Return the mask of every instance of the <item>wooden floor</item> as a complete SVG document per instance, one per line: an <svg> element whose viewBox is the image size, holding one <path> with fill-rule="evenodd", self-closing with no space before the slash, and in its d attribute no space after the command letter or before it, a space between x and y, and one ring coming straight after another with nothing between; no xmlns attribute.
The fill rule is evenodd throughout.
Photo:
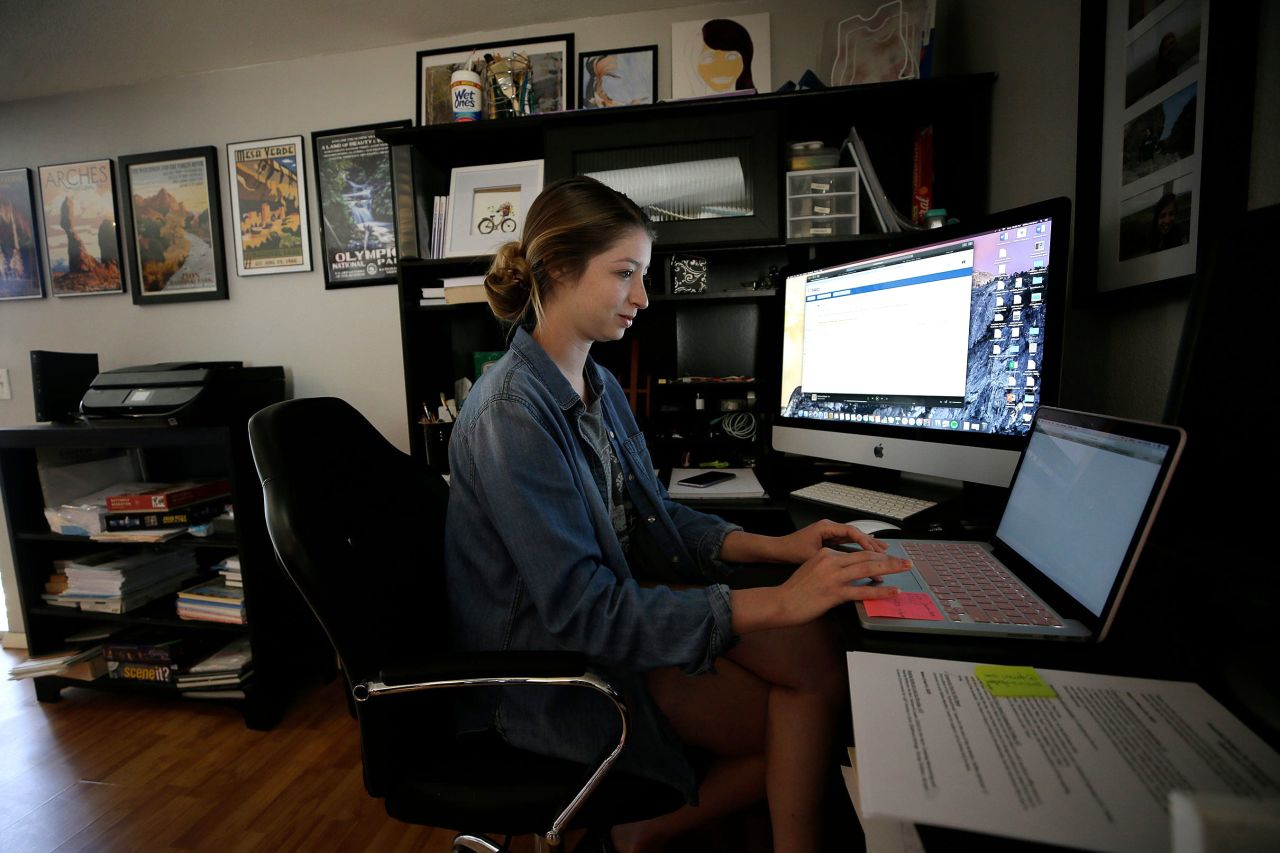
<svg viewBox="0 0 1280 853"><path fill-rule="evenodd" d="M61 702L39 705L30 682L0 681L0 849L3 853L103 851L448 851L451 831L403 825L387 818L380 801L370 798L362 788L357 731L346 711L338 681L318 686L289 708L282 723L270 732L249 731L233 708L214 703L117 694L84 689L65 690ZM4 673L25 654L0 650L0 666Z"/></svg>
<svg viewBox="0 0 1280 853"><path fill-rule="evenodd" d="M38 704L31 682L0 680L0 853L71 853L75 851L316 851L404 851L448 853L454 831L398 824L363 790L357 726L347 712L339 679L304 693L288 709L281 724L267 733L248 730L236 709L223 704L72 688L64 690L58 703ZM769 853L768 815L761 807L690 835L671 847L670 853L718 852ZM26 654L0 649L0 672L5 673ZM531 853L531 838L512 842L513 853ZM564 849L571 852L581 833L569 833Z"/></svg>

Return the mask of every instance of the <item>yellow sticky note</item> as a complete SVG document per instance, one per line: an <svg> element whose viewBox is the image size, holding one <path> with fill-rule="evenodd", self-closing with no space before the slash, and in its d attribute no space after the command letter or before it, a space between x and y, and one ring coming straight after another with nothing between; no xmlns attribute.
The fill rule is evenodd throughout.
<svg viewBox="0 0 1280 853"><path fill-rule="evenodd" d="M1055 691L1043 681L1033 667L985 665L977 665L975 669L975 674L993 696L1005 698L1014 697L1028 697L1057 698Z"/></svg>

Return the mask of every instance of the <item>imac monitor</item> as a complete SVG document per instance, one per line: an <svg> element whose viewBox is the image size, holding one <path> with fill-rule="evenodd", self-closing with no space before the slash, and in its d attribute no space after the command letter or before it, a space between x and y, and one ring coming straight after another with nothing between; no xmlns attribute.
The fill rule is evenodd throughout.
<svg viewBox="0 0 1280 853"><path fill-rule="evenodd" d="M912 236L912 246L867 259L787 277L785 293L781 401L772 436L774 450L946 479L1007 487L1040 403L1056 403L1070 210L1068 199L1058 198Z"/></svg>

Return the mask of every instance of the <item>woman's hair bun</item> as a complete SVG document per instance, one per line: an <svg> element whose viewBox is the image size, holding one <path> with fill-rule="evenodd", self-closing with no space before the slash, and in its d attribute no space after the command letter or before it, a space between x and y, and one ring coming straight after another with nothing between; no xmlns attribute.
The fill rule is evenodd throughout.
<svg viewBox="0 0 1280 853"><path fill-rule="evenodd" d="M514 322L522 318L529 304L533 282L533 272L520 242L513 241L500 246L484 279L484 283L489 302L494 313L501 319Z"/></svg>

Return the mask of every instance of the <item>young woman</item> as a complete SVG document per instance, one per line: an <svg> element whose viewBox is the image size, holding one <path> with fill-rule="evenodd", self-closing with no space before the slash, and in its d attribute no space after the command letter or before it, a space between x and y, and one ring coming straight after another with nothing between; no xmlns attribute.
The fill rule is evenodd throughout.
<svg viewBox="0 0 1280 853"><path fill-rule="evenodd" d="M627 694L634 729L618 767L682 789L691 805L658 819L614 828L611 843L619 850L650 849L696 824L768 796L777 851L818 849L819 809L831 729L845 690L844 661L817 618L837 603L892 595L893 589L851 583L906 569L906 563L883 553L884 546L849 526L823 521L783 537L760 536L668 500L618 382L589 358L592 344L621 338L648 303L643 278L651 257L652 228L643 212L626 197L590 178L575 177L549 185L528 210L521 241L503 246L484 281L493 313L516 327L509 351L473 388L453 430L450 451L452 477L446 539L448 582L456 643L472 650L577 650ZM616 734L616 715L594 696L522 688L481 699L463 709L464 726L495 729L515 746L587 762ZM781 586L736 590L712 580L743 561L800 565ZM694 746L714 758L700 785L684 747ZM701 587L641 586L639 580L676 577ZM848 554L825 546L854 541L864 550Z"/></svg>

